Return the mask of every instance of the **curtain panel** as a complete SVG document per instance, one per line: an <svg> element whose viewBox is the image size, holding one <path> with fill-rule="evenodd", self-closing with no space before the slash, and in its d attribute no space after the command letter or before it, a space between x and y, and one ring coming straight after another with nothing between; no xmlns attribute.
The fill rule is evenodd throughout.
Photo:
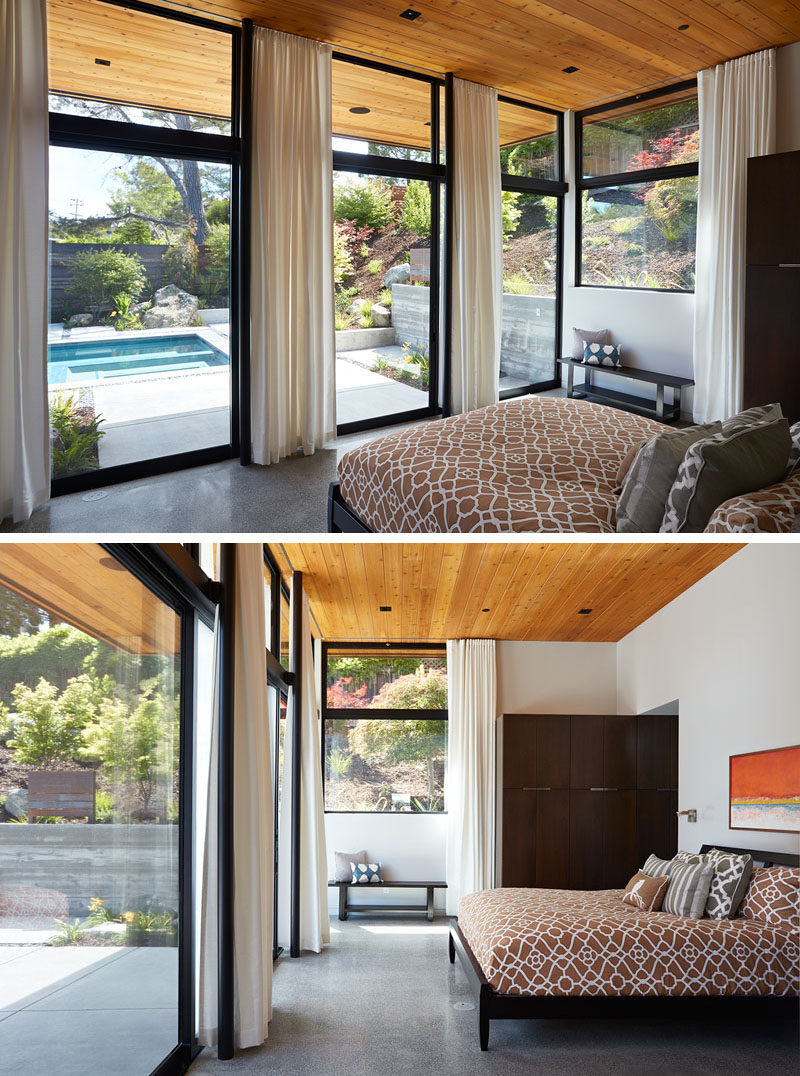
<svg viewBox="0 0 800 1076"><path fill-rule="evenodd" d="M47 396L48 158L49 149L46 14L45 0L0 0L0 518L11 516L15 522L27 519L34 509L49 499L50 456Z"/></svg>
<svg viewBox="0 0 800 1076"><path fill-rule="evenodd" d="M497 402L500 358L502 302L502 220L497 93L494 89L454 78L454 135L452 151L453 178L452 207L453 217L451 406L453 413L461 413Z"/></svg>
<svg viewBox="0 0 800 1076"><path fill-rule="evenodd" d="M719 421L741 410L743 390L746 192L747 158L776 152L776 89L775 50L765 50L698 72L700 131L694 348L695 385L694 394L694 417L697 422Z"/></svg>
<svg viewBox="0 0 800 1076"><path fill-rule="evenodd" d="M494 640L447 640L448 696L448 758L446 783L447 823L447 915L457 915L460 898L468 893L490 888L494 885L495 802L496 660Z"/></svg>
<svg viewBox="0 0 800 1076"><path fill-rule="evenodd" d="M309 455L335 435L335 350L333 300L333 255L331 69L331 47L318 42L265 29L255 29L254 44L251 296L251 409L253 461L260 464L273 463L300 450Z"/></svg>

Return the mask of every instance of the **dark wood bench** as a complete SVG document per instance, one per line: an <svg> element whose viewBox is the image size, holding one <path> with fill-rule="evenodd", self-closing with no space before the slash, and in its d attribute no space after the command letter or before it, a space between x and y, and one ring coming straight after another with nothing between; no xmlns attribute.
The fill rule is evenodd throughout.
<svg viewBox="0 0 800 1076"><path fill-rule="evenodd" d="M329 881L328 886L339 888L339 907L338 918L342 921L346 921L350 912L400 911L407 912L426 912L428 920L432 921L434 917L434 889L447 889L447 884L442 881L403 881L385 880L380 883L360 885L349 882ZM411 905L387 904L364 904L354 905L348 904L347 896L350 888L360 891L380 888L427 889L427 905L415 904Z"/></svg>
<svg viewBox="0 0 800 1076"><path fill-rule="evenodd" d="M78 770L76 771L33 771L28 774L28 795L27 812L29 821L39 817L60 817L70 819L86 818L92 824L95 820L95 795L96 775L94 770Z"/></svg>
<svg viewBox="0 0 800 1076"><path fill-rule="evenodd" d="M621 409L640 413L666 423L678 422L681 416L681 398L682 390L695 384L694 379L625 366L617 367L598 366L581 362L570 357L557 360L567 368L567 398L586 398L597 402L608 403ZM656 399L653 401L595 384L592 379L595 372L656 385ZM574 373L576 368L584 370L584 382L574 386ZM664 393L665 387L672 390L672 403L665 405Z"/></svg>

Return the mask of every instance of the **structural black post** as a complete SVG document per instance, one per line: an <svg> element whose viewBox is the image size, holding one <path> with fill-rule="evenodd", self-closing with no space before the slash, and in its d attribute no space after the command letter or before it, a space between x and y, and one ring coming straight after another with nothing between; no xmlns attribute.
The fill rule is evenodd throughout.
<svg viewBox="0 0 800 1076"><path fill-rule="evenodd" d="M180 879L179 948L180 970L178 986L179 1002L179 1042L193 1049L195 1045L194 999L195 983L195 908L194 829L194 771L196 718L195 707L195 673L196 613L194 609L183 611L181 619L180 722L179 785L179 867Z"/></svg>
<svg viewBox="0 0 800 1076"><path fill-rule="evenodd" d="M455 147L454 126L454 86L452 73L446 73L445 78L445 142L446 148L445 171L445 230L444 257L445 293L444 323L442 395L442 413L445 418L451 414L452 356L453 292L452 280L453 276L454 222L453 208L454 180L453 156Z"/></svg>
<svg viewBox="0 0 800 1076"><path fill-rule="evenodd" d="M292 802L291 825L291 901L290 924L290 957L300 956L300 898L301 806L301 753L302 749L301 726L302 686L302 657L303 643L302 630L303 572L293 571L292 578L291 668L294 675L292 717Z"/></svg>
<svg viewBox="0 0 800 1076"><path fill-rule="evenodd" d="M240 283L239 306L239 406L240 458L241 465L249 465L252 461L251 416L250 343L251 215L252 134L253 23L249 18L242 21L242 38L240 100L240 133L241 147L239 225L239 279Z"/></svg>
<svg viewBox="0 0 800 1076"><path fill-rule="evenodd" d="M222 602L219 702L218 841L218 1056L220 1060L230 1060L234 1054L234 961L233 938L233 793L234 771L233 763L234 719L234 631L236 567L234 544L226 543L221 546Z"/></svg>

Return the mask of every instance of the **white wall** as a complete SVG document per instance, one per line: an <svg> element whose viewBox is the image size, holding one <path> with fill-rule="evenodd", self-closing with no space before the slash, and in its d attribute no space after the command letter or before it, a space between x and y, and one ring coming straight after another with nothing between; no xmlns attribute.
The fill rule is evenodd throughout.
<svg viewBox="0 0 800 1076"><path fill-rule="evenodd" d="M778 49L776 55L777 97L777 152L800 150L800 41Z"/></svg>
<svg viewBox="0 0 800 1076"><path fill-rule="evenodd" d="M497 713L524 713L603 714L616 712L616 643L586 643L499 641L497 645Z"/></svg>
<svg viewBox="0 0 800 1076"><path fill-rule="evenodd" d="M800 691L797 686L800 649L800 543L751 543L620 641L617 657L618 705L619 713L639 713L677 698L679 702L679 807L698 809L698 824L680 820L679 847L693 849L708 841L774 850L797 851L798 835L728 829L728 758L733 754L791 745L800 741Z"/></svg>

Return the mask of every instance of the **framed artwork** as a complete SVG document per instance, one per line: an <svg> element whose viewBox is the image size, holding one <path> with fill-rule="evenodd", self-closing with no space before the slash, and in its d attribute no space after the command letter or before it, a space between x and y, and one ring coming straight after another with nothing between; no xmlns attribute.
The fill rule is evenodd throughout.
<svg viewBox="0 0 800 1076"><path fill-rule="evenodd" d="M800 832L800 745L730 756L729 789L729 828L734 829L759 830L774 832Z"/></svg>

